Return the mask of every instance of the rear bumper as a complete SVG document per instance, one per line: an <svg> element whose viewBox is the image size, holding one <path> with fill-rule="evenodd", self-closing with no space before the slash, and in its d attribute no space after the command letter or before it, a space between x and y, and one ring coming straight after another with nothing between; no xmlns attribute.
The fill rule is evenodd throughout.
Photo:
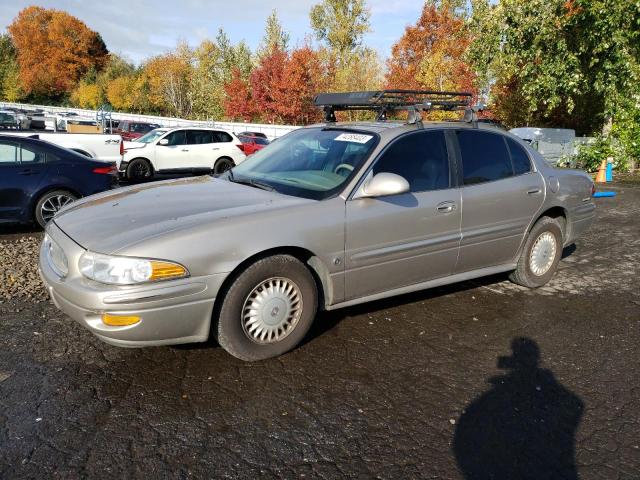
<svg viewBox="0 0 640 480"><path fill-rule="evenodd" d="M594 221L596 213L595 214L596 207L592 200L584 203L570 213L569 222L567 233L567 237L565 241L565 245L568 245L572 243L580 236L585 233Z"/></svg>
<svg viewBox="0 0 640 480"><path fill-rule="evenodd" d="M102 340L113 345L125 347L139 347L197 342L202 342L208 339L215 297L227 274L219 274L137 286L121 287L100 284L84 278L75 268L79 257L84 251L53 224L47 227L47 233L61 246L68 258L69 274L63 279L50 266L45 250L41 249L39 267L40 274L51 298L56 306L74 320ZM140 317L140 322L127 326L112 326L104 323L101 316L106 313L117 315L132 315Z"/></svg>

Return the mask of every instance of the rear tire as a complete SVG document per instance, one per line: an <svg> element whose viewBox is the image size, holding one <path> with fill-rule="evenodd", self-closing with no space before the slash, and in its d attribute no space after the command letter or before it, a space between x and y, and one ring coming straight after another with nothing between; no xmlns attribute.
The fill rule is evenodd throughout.
<svg viewBox="0 0 640 480"><path fill-rule="evenodd" d="M213 174L219 175L229 170L235 166L234 162L230 158L222 157L215 162L213 170Z"/></svg>
<svg viewBox="0 0 640 480"><path fill-rule="evenodd" d="M543 217L534 224L528 235L517 265L516 270L511 273L509 277L511 281L517 284L531 288L538 288L548 283L555 273L562 254L563 246L563 238L561 226L555 219L548 217Z"/></svg>
<svg viewBox="0 0 640 480"><path fill-rule="evenodd" d="M152 179L154 174L153 169L151 165L148 160L142 158L138 158L131 161L127 167L126 173L127 179L134 182L138 182Z"/></svg>
<svg viewBox="0 0 640 480"><path fill-rule="evenodd" d="M41 197L36 204L35 211L35 218L40 227L44 228L46 225L60 209L66 205L75 201L78 197L69 191L63 190L56 190L54 191L48 192Z"/></svg>
<svg viewBox="0 0 640 480"><path fill-rule="evenodd" d="M315 317L318 295L315 280L307 267L297 259L289 255L277 255L258 260L237 276L226 292L221 293L222 302L212 328L212 332L221 347L235 357L245 361L257 361L281 355L297 346L307 333Z"/></svg>

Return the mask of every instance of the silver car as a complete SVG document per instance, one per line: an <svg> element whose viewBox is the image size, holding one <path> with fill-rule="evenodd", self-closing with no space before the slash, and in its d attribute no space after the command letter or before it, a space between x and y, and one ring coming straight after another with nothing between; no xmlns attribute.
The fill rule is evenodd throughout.
<svg viewBox="0 0 640 480"><path fill-rule="evenodd" d="M129 348L206 341L211 335L231 354L248 362L280 355L295 347L307 333L319 309L331 310L400 294L507 271L514 282L533 288L546 284L555 272L564 246L572 243L590 224L594 216L591 178L582 171L552 169L535 150L514 136L497 128L472 122L413 123L380 121L355 123L326 123L293 131L218 178L206 176L134 186L80 200L57 215L47 228L40 255L40 272L56 306L107 343Z"/></svg>

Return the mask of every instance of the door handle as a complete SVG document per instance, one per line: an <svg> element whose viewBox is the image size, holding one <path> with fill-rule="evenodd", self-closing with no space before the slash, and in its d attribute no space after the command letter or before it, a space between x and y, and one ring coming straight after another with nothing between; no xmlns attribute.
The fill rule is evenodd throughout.
<svg viewBox="0 0 640 480"><path fill-rule="evenodd" d="M448 202L443 202L437 205L437 209L438 213L448 213L453 211L457 208L455 203L451 201L446 201Z"/></svg>
<svg viewBox="0 0 640 480"><path fill-rule="evenodd" d="M26 176L36 174L37 172L31 169L25 169L17 173L20 175L24 175Z"/></svg>
<svg viewBox="0 0 640 480"><path fill-rule="evenodd" d="M528 196L529 195L533 195L541 193L541 189L539 188L532 188L527 191Z"/></svg>
<svg viewBox="0 0 640 480"><path fill-rule="evenodd" d="M219 150L219 147L213 147L212 150Z"/></svg>
<svg viewBox="0 0 640 480"><path fill-rule="evenodd" d="M183 149L180 151L184 152L188 152L189 150L187 149Z"/></svg>

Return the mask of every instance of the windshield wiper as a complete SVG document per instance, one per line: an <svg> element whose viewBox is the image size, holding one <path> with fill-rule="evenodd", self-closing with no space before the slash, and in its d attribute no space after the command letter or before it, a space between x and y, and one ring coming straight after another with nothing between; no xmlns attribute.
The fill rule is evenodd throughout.
<svg viewBox="0 0 640 480"><path fill-rule="evenodd" d="M250 186L268 191L274 191L275 189L271 185L249 178L235 178L232 171L229 172L228 180L234 183Z"/></svg>

